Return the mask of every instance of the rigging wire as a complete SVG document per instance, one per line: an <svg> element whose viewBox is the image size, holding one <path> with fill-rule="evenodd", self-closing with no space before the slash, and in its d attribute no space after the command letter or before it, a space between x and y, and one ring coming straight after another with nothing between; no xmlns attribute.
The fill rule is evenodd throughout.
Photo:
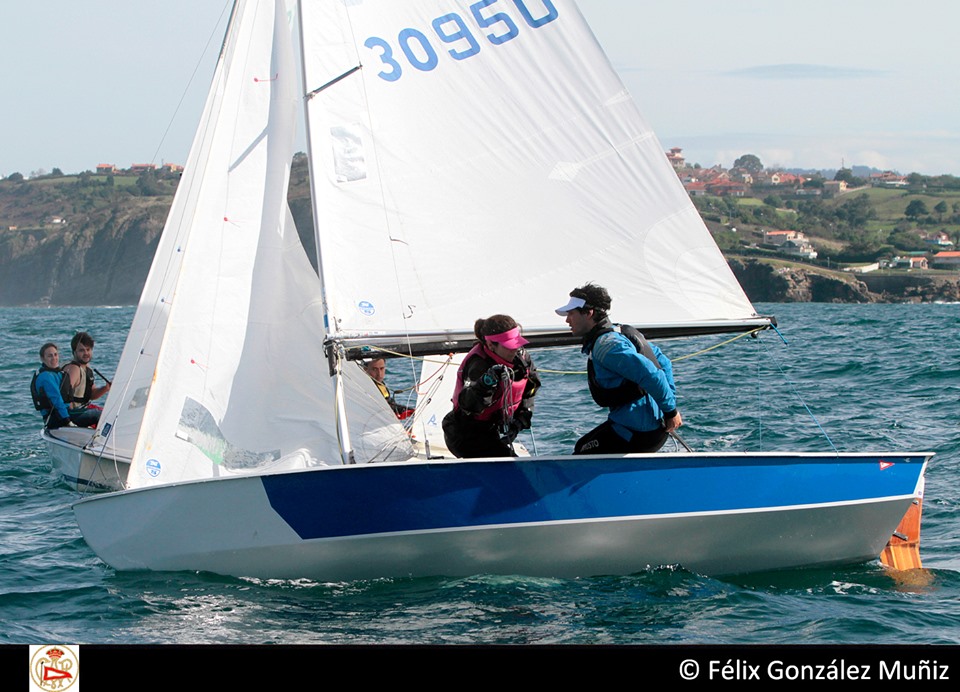
<svg viewBox="0 0 960 692"><path fill-rule="evenodd" d="M784 370L781 364L774 354L768 349L766 343L758 335L758 339L766 351L778 368L783 378L789 385L797 399L807 412L818 428L836 455L841 454L830 437L822 426L817 418L801 396L795 385Z"/></svg>
<svg viewBox="0 0 960 692"><path fill-rule="evenodd" d="M756 349L757 359L757 373L756 377L757 389L757 404L758 408L757 412L758 430L758 451L763 451L763 421L762 417L763 411L763 403L761 377L762 369L762 350L760 348Z"/></svg>
<svg viewBox="0 0 960 692"><path fill-rule="evenodd" d="M233 0L228 0L225 4L204 47L190 76L172 115L162 136L150 163L155 163L158 155L186 97L188 91L194 80L213 39L218 34L217 27L219 27L228 8L233 4Z"/></svg>
<svg viewBox="0 0 960 692"><path fill-rule="evenodd" d="M699 356L736 341L747 336L755 335L767 329L767 327L762 327L743 333L704 349L688 354L674 358L671 358L671 362L675 363ZM551 374L572 375L585 375L587 371L563 371L538 368L538 372Z"/></svg>

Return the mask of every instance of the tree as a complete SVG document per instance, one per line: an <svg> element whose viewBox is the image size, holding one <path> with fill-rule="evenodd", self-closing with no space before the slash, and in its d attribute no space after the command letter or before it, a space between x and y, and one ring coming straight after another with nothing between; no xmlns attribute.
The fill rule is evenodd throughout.
<svg viewBox="0 0 960 692"><path fill-rule="evenodd" d="M52 177L53 176L62 177L63 173L61 169L57 167L54 167L51 172Z"/></svg>
<svg viewBox="0 0 960 692"><path fill-rule="evenodd" d="M735 252L740 249L740 237L736 232L728 229L721 229L711 232L718 247L723 251Z"/></svg>
<svg viewBox="0 0 960 692"><path fill-rule="evenodd" d="M12 182L21 182L24 180L24 176L20 172L15 172L8 175L6 179Z"/></svg>
<svg viewBox="0 0 960 692"><path fill-rule="evenodd" d="M865 185L865 181L861 178L854 176L852 169L844 168L840 168L835 175L834 181L841 181L845 182L852 187L861 187Z"/></svg>
<svg viewBox="0 0 960 692"><path fill-rule="evenodd" d="M928 248L918 233L912 230L906 230L904 231L895 231L889 235L887 242L899 250L908 251L921 251Z"/></svg>
<svg viewBox="0 0 960 692"><path fill-rule="evenodd" d="M760 159L756 155L750 154L746 154L741 156L734 161L733 168L741 168L746 170L752 174L757 174L763 171L764 167Z"/></svg>
<svg viewBox="0 0 960 692"><path fill-rule="evenodd" d="M840 168L836 173L833 180L847 182L849 185L854 178L852 170L847 168Z"/></svg>
<svg viewBox="0 0 960 692"><path fill-rule="evenodd" d="M155 170L145 170L138 178L136 182L136 186L141 196L156 196L163 195L165 191L159 182L157 174Z"/></svg>
<svg viewBox="0 0 960 692"><path fill-rule="evenodd" d="M934 210L938 215L939 220L942 222L944 214L948 211L949 207L945 201L940 201L934 208Z"/></svg>
<svg viewBox="0 0 960 692"><path fill-rule="evenodd" d="M872 237L864 237L852 242L834 255L835 259L842 262L865 262L875 260L882 250L882 244Z"/></svg>
<svg viewBox="0 0 960 692"><path fill-rule="evenodd" d="M861 194L852 200L848 200L836 209L837 218L845 222L848 227L853 228L861 228L870 220L876 218L877 214L867 194Z"/></svg>
<svg viewBox="0 0 960 692"><path fill-rule="evenodd" d="M926 216L930 214L923 200L915 199L910 202L907 206L904 213L905 217L914 221L918 220L921 216Z"/></svg>

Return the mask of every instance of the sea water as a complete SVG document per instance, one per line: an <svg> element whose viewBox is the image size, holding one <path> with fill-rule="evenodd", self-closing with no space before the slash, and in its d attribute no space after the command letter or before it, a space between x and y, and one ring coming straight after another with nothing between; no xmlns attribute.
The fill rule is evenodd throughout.
<svg viewBox="0 0 960 692"><path fill-rule="evenodd" d="M922 571L896 575L875 563L843 568L793 570L717 580L668 565L628 576L557 579L485 575L324 583L231 578L201 573L118 573L101 562L80 537L70 506L79 497L57 481L39 434L39 414L32 410L28 387L41 344L52 339L68 352L70 335L84 328L96 337L94 366L109 377L113 373L133 314L133 308L0 309L3 350L0 370L0 644L60 641L84 643L339 644L960 644L960 305L885 305L763 304L757 309L778 318L781 333L742 338L705 352L731 337L717 336L658 342L673 361L684 425L680 436L697 451L937 451L928 471L923 519ZM576 348L535 353L544 384L536 403L534 435L524 435L525 446L543 453L563 453L604 417L586 393L583 359ZM413 363L390 361L387 382L400 389L412 382ZM327 367L318 360L303 367Z"/></svg>

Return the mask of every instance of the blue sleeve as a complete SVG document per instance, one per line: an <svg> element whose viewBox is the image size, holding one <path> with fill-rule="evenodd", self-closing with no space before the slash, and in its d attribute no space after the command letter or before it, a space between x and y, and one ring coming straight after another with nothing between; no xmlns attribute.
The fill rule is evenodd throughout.
<svg viewBox="0 0 960 692"><path fill-rule="evenodd" d="M59 373L43 372L38 375L36 382L37 388L47 396L57 414L63 419L67 419L69 414L60 392L60 381L58 377Z"/></svg>
<svg viewBox="0 0 960 692"><path fill-rule="evenodd" d="M665 413L676 410L675 386L673 382L672 369L670 362L657 347L651 344L658 361L664 369L658 369L654 363L639 353L630 341L618 334L609 333L596 340L592 352L595 363L618 376L637 383L648 393Z"/></svg>
<svg viewBox="0 0 960 692"><path fill-rule="evenodd" d="M676 387L674 379L671 360L655 345L648 342L654 353L659 363L666 378L671 391L675 395L676 393Z"/></svg>

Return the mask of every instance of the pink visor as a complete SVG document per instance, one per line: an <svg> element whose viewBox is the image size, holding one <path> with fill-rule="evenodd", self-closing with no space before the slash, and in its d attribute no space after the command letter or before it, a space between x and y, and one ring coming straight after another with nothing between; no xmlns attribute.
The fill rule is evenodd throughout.
<svg viewBox="0 0 960 692"><path fill-rule="evenodd" d="M529 343L529 342L520 335L520 328L516 327L503 333L485 336L485 340L497 343L508 349L517 349Z"/></svg>

